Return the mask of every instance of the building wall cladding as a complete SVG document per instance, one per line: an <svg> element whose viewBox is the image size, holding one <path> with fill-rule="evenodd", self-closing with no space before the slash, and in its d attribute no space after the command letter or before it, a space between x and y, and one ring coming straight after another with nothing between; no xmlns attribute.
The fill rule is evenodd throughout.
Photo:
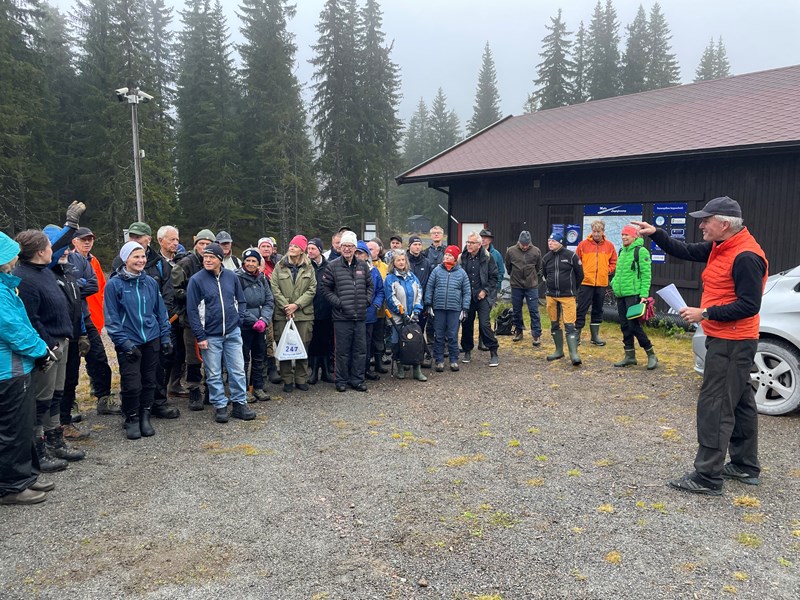
<svg viewBox="0 0 800 600"><path fill-rule="evenodd" d="M739 201L743 209L745 224L761 244L770 260L770 273L774 274L800 263L800 152L796 150L722 158L697 158L639 165L591 167L536 171L520 174L452 179L449 183L452 215L461 222L487 222L495 237L495 246L502 251L516 242L520 229L531 230L534 244L546 252L546 241L553 223L582 223L584 204L644 203L644 219L652 223L654 203L687 202L690 211L697 210L712 198L727 195ZM673 282L680 287L690 305L699 303L701 265L688 263L669 257L667 263L654 266L653 288L657 289ZM689 217L686 228L686 241L691 242L702 241L697 220ZM448 239L457 240L457 230L452 221ZM610 240L619 248L621 240Z"/></svg>

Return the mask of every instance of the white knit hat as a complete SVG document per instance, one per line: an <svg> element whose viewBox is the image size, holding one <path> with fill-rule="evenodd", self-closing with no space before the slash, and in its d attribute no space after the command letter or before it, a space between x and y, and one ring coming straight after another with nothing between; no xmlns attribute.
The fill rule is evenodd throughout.
<svg viewBox="0 0 800 600"><path fill-rule="evenodd" d="M357 243L357 237L355 233L351 231L345 231L342 235L341 240L341 244L350 244L356 247Z"/></svg>

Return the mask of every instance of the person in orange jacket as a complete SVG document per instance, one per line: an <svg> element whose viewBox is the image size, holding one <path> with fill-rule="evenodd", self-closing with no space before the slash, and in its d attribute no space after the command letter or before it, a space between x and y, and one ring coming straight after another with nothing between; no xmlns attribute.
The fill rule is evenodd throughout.
<svg viewBox="0 0 800 600"><path fill-rule="evenodd" d="M599 337L599 333L603 318L603 303L610 276L616 270L617 253L613 244L605 238L605 223L601 220L597 220L591 223L591 234L577 245L576 253L583 263L584 278L578 292L576 321L575 325L580 343L580 335L585 324L587 312L591 306L591 319L590 323L591 343L598 346L603 346L607 343Z"/></svg>

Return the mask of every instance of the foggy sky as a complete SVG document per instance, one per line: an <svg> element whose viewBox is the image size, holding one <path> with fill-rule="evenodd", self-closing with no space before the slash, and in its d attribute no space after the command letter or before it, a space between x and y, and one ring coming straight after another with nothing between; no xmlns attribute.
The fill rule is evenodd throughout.
<svg viewBox="0 0 800 600"><path fill-rule="evenodd" d="M576 32L581 20L588 26L597 0L381 0L387 41L395 43L391 58L401 67L402 95L399 114L405 121L413 113L420 98L429 106L439 86L443 87L450 108L455 109L463 126L470 119L484 44L488 41L493 52L503 115L522 114L522 106L533 87L542 39L547 33L545 26L561 7L568 31ZM800 2L794 0L661 0L660 5L672 32L672 49L680 63L682 83L691 82L703 51L711 37L723 37L733 75L800 63ZM287 24L297 43L297 76L306 89L305 98L309 100L313 69L308 62L312 55L311 45L319 38L316 26L325 0L296 0L297 16ZM624 52L625 26L633 20L640 2L648 14L653 2L615 0ZM222 0L233 42L242 42L236 10L239 0ZM71 0L57 0L55 4L64 10L71 4ZM177 0L166 0L181 10L184 4ZM175 27L181 26L176 10Z"/></svg>

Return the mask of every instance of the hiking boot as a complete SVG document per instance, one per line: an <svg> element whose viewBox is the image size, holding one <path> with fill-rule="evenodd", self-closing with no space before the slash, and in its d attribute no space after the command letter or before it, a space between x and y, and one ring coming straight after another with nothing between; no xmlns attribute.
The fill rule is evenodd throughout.
<svg viewBox="0 0 800 600"><path fill-rule="evenodd" d="M335 388L337 392L341 393L346 392L347 388L347 386L342 384L336 384ZM401 378L403 377L398 377Z"/></svg>
<svg viewBox="0 0 800 600"><path fill-rule="evenodd" d="M578 352L578 337L574 334L566 335L566 339L571 362L575 366L580 365L582 361Z"/></svg>
<svg viewBox="0 0 800 600"><path fill-rule="evenodd" d="M189 389L189 397L188 406L189 410L194 411L200 411L204 410L204 406L203 402L202 393L199 387L195 387Z"/></svg>
<svg viewBox="0 0 800 600"><path fill-rule="evenodd" d="M294 388L294 387L293 383L284 383L283 388L283 392L288 394L292 392Z"/></svg>
<svg viewBox="0 0 800 600"><path fill-rule="evenodd" d="M308 358L308 370L309 374L308 379L308 383L315 386L318 381L318 373L320 366L320 360L317 356L313 356Z"/></svg>
<svg viewBox="0 0 800 600"><path fill-rule="evenodd" d="M46 492L40 491L34 491L29 488L18 493L8 494L0 497L0 505L29 505L44 502L47 498Z"/></svg>
<svg viewBox="0 0 800 600"><path fill-rule="evenodd" d="M82 422L83 418L82 414L78 413L76 413L71 415L71 423L75 424L78 423Z"/></svg>
<svg viewBox="0 0 800 600"><path fill-rule="evenodd" d="M421 365L415 365L413 368L413 379L424 382L427 381L427 378L422 371Z"/></svg>
<svg viewBox="0 0 800 600"><path fill-rule="evenodd" d="M75 426L71 423L63 426L63 437L68 440L77 441L86 439L90 437L90 433L82 431Z"/></svg>
<svg viewBox="0 0 800 600"><path fill-rule="evenodd" d="M261 402L271 401L270 395L262 389L256 389L253 394L255 400Z"/></svg>
<svg viewBox="0 0 800 600"><path fill-rule="evenodd" d="M282 382L282 378L277 368L275 359L274 358L268 358L268 378L271 383L275 384L279 384Z"/></svg>
<svg viewBox="0 0 800 600"><path fill-rule="evenodd" d="M469 351L465 351L462 359L462 363L466 364L470 363L471 359L471 352Z"/></svg>
<svg viewBox="0 0 800 600"><path fill-rule="evenodd" d="M722 495L722 488L711 488L697 482L690 476L693 474L686 474L682 478L669 480L668 485L679 490L701 495L720 496Z"/></svg>
<svg viewBox="0 0 800 600"><path fill-rule="evenodd" d="M547 356L546 359L548 361L553 361L564 357L564 350L563 352L564 340L563 331L559 330L552 333L553 340L555 345L555 351Z"/></svg>
<svg viewBox="0 0 800 600"><path fill-rule="evenodd" d="M63 431L61 426L53 429L45 431L45 436L46 446L55 457L69 461L77 461L85 458L85 452L77 448L67 446L63 437Z"/></svg>
<svg viewBox="0 0 800 600"><path fill-rule="evenodd" d="M647 358L647 365L646 370L654 370L658 364L658 360L654 351L652 345L651 348L646 350Z"/></svg>
<svg viewBox="0 0 800 600"><path fill-rule="evenodd" d="M537 335L533 335L532 338L532 346L535 347L539 347L541 344L541 336Z"/></svg>
<svg viewBox="0 0 800 600"><path fill-rule="evenodd" d="M150 410L152 416L157 418L166 419L174 419L180 417L180 412L178 408L168 404L166 401L160 404L154 404Z"/></svg>
<svg viewBox="0 0 800 600"><path fill-rule="evenodd" d="M229 416L227 406L223 406L225 407L216 408L215 411L214 419L216 423L227 423L229 420Z"/></svg>
<svg viewBox="0 0 800 600"><path fill-rule="evenodd" d="M38 480L28 487L28 489L39 492L47 492L51 491L55 489L55 484L52 482L45 482Z"/></svg>
<svg viewBox="0 0 800 600"><path fill-rule="evenodd" d="M375 355L375 362L374 369L377 373L381 374L385 374L389 373L389 369L386 368L383 364L382 357L379 355Z"/></svg>
<svg viewBox="0 0 800 600"><path fill-rule="evenodd" d="M112 395L99 397L96 406L98 415L122 415L121 406L116 402L116 397Z"/></svg>
<svg viewBox="0 0 800 600"><path fill-rule="evenodd" d="M367 380L376 381L380 379L379 375L371 371L366 371L365 373L365 377Z"/></svg>
<svg viewBox="0 0 800 600"><path fill-rule="evenodd" d="M139 422L141 435L145 437L149 437L155 435L155 431L152 425L150 420L151 414L151 409L147 408L141 408L139 414Z"/></svg>
<svg viewBox="0 0 800 600"><path fill-rule="evenodd" d="M256 412L252 409L245 403L244 404L238 403L234 403L231 412L231 416L238 419L247 421L252 420L256 418Z"/></svg>
<svg viewBox="0 0 800 600"><path fill-rule="evenodd" d="M309 387L308 384L304 383L295 383L295 387L300 390L303 391L309 391ZM377 380L380 377L376 376L375 376Z"/></svg>
<svg viewBox="0 0 800 600"><path fill-rule="evenodd" d="M457 362L451 362L450 365L450 370L454 372L456 372L460 370L460 368Z"/></svg>
<svg viewBox="0 0 800 600"><path fill-rule="evenodd" d="M351 388L359 392L367 392L368 388L365 383L361 383L356 385L351 385Z"/></svg>
<svg viewBox="0 0 800 600"><path fill-rule="evenodd" d="M497 367L499 364L499 359L498 355L496 351L492 351L491 354L489 363L489 367Z"/></svg>
<svg viewBox="0 0 800 600"><path fill-rule="evenodd" d="M395 366L395 377L398 379L404 379L405 377L405 372L404 367L400 361L396 361Z"/></svg>
<svg viewBox="0 0 800 600"><path fill-rule="evenodd" d="M429 368L431 367L433 362L432 358L429 354L425 354L422 361L421 366L424 368Z"/></svg>
<svg viewBox="0 0 800 600"><path fill-rule="evenodd" d="M598 346L605 346L606 342L599 337L600 324L590 324L591 338L591 344Z"/></svg>
<svg viewBox="0 0 800 600"><path fill-rule="evenodd" d="M126 433L127 439L132 440L140 439L142 435L141 432L138 413L133 415L128 415L125 420L124 425Z"/></svg>
<svg viewBox="0 0 800 600"><path fill-rule="evenodd" d="M444 371L444 363L442 362L437 362L436 366L435 368L436 372L440 372L440 373Z"/></svg>
<svg viewBox="0 0 800 600"><path fill-rule="evenodd" d="M728 463L724 465L722 473L723 478L735 480L748 485L756 486L760 484L760 480L759 476L754 476L732 463Z"/></svg>
<svg viewBox="0 0 800 600"><path fill-rule="evenodd" d="M34 440L35 447L40 465L40 471L46 473L60 471L66 469L68 465L67 461L63 459L55 457L47 448L44 436L38 437Z"/></svg>
<svg viewBox="0 0 800 600"><path fill-rule="evenodd" d="M624 348L625 356L622 360L614 363L613 364L614 367L625 367L638 364L635 355L635 348L628 348Z"/></svg>
<svg viewBox="0 0 800 600"><path fill-rule="evenodd" d="M522 340L523 338L523 331L520 329L516 329L514 332L512 340L514 342L518 342Z"/></svg>

